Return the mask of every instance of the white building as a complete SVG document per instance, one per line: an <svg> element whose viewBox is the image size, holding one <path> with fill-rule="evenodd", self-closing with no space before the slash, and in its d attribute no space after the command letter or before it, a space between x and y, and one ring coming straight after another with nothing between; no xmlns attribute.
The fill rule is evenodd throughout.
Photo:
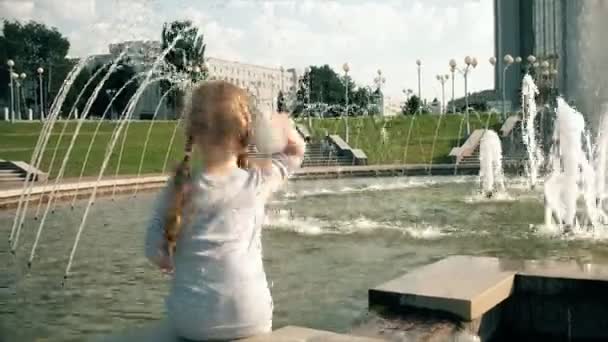
<svg viewBox="0 0 608 342"><path fill-rule="evenodd" d="M257 97L261 105L267 109L276 108L276 101L279 91L283 93L286 101L294 97L297 89L298 76L294 68L284 69L283 67L275 68L268 67L220 59L211 57L207 59L209 75L211 80L224 80L243 88L248 89L251 93Z"/></svg>
<svg viewBox="0 0 608 342"><path fill-rule="evenodd" d="M248 90L258 98L261 107L266 110L275 109L279 91L283 92L287 104L295 100L295 93L297 89L298 77L295 69L279 67L275 68L210 57L206 59L208 68L208 73L211 80L225 80ZM95 60L93 68L97 65L104 64L116 59L122 52L126 51L126 60L138 72L146 71L162 52L161 41L126 41L109 45L110 54L100 55ZM139 101L134 114L134 118L151 118L158 107L157 119L170 119L176 116L166 104L158 105L163 93L158 82L149 85Z"/></svg>

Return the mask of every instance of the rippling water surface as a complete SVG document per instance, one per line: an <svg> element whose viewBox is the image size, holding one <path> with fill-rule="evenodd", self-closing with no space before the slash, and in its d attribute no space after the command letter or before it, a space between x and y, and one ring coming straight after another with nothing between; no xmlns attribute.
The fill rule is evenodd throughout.
<svg viewBox="0 0 608 342"><path fill-rule="evenodd" d="M478 186L476 178L436 177L414 177L410 178L354 179L293 182L270 203L268 223L263 236L265 264L275 303L274 327L290 324L344 332L367 313L367 289L417 267L454 254L482 255L532 259L571 259L599 263L608 261L608 244L602 239L579 238L565 239L548 236L537 232L543 218L541 193L527 192L518 180L511 180L508 193L489 201L474 194ZM31 218L26 221L17 258L8 255L5 243L0 244L2 263L0 270L0 341L28 341L43 337L48 341L79 341L95 335L118 331L162 318L168 281L145 260L142 249L145 226L155 194L141 194L135 199L125 196L114 202L102 198L95 204L76 256L72 276L64 289L61 285L62 277L83 209L84 202L72 211L66 206L60 208L47 222L32 270L27 271L26 262L37 225ZM0 231L8 238L14 211L0 212Z"/></svg>

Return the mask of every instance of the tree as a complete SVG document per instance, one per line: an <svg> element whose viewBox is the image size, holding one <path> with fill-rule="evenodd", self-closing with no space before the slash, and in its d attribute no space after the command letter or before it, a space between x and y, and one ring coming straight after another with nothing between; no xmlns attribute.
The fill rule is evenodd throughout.
<svg viewBox="0 0 608 342"><path fill-rule="evenodd" d="M168 52L164 59L170 65L174 66L177 72L187 72L188 66L201 66L204 62L204 55L206 46L203 42L203 35L199 33L197 28L193 26L191 21L187 20L183 21L175 21L171 23L166 23L163 25L162 38L162 46L163 50L167 49L174 42L174 46ZM181 37L176 43L175 40L181 35ZM202 71L206 74L206 69Z"/></svg>
<svg viewBox="0 0 608 342"><path fill-rule="evenodd" d="M61 116L65 118L71 117L74 118L74 114L70 112L75 103L80 93L83 92L83 94L74 108L78 110L78 114L81 115L88 99L92 93L96 82L91 82L88 87L85 88L91 77L91 74L87 68L83 68L79 74L75 79L66 96L61 108ZM69 66L66 70L72 69L77 62L74 60L67 64Z"/></svg>
<svg viewBox="0 0 608 342"><path fill-rule="evenodd" d="M372 101L372 92L370 88L368 87L359 87L353 92L352 97L352 103L362 108L367 108Z"/></svg>
<svg viewBox="0 0 608 342"><path fill-rule="evenodd" d="M203 41L203 35L199 33L198 29L188 20L164 23L162 33L162 49L165 50L174 44L165 57L165 62L170 66L175 69L174 71L188 75L194 82L206 79L208 75L208 71L201 67L200 73L193 73L191 68L204 66L204 55L206 46ZM177 89L172 96L168 96L168 102L174 106L177 111L182 105L182 100L183 94ZM160 83L163 92L167 91L171 86L169 82L164 81ZM174 41L179 37L179 41Z"/></svg>
<svg viewBox="0 0 608 342"><path fill-rule="evenodd" d="M92 105L91 111L88 116L92 117L95 116L99 117L103 116L114 94L116 94L116 98L109 109L105 114L105 118L109 120L113 116L119 116L126 108L129 102L139 87L139 83L137 79L132 79L137 73L131 65L124 63L120 63L109 77L102 87L98 95ZM93 73L94 75L99 69L103 69L96 78L96 80L92 82L95 86L88 88L92 91L107 74L111 65L103 65L96 68ZM118 94L117 92L124 87L124 89Z"/></svg>
<svg viewBox="0 0 608 342"><path fill-rule="evenodd" d="M349 76L345 81L343 76L338 75L328 64L321 66L311 66L309 71L304 74L300 81L298 89L296 93L297 105L295 111L297 115L304 109L304 105L310 100L310 103L323 103L329 105L345 105L346 101L346 87L348 87L349 104L353 104L351 100L355 91L355 84Z"/></svg>
<svg viewBox="0 0 608 342"><path fill-rule="evenodd" d="M405 104L403 108L402 107L403 114L408 115L412 115L416 113L420 110L421 104L420 98L417 97L419 96L413 95L408 98L408 99Z"/></svg>
<svg viewBox="0 0 608 342"><path fill-rule="evenodd" d="M287 110L287 109L283 92L281 91L279 91L277 98L277 111L280 112L286 112Z"/></svg>
<svg viewBox="0 0 608 342"><path fill-rule="evenodd" d="M18 21L11 21L5 20L3 24L2 35L0 35L0 98L9 99L9 78L6 61L11 58L15 63L15 70L26 73L28 77L24 86L26 90L25 95L28 96L27 102L34 102L33 95L39 93L36 70L42 66L45 70L46 92L47 103L55 97L68 71L63 72L67 63L66 56L70 47L70 42L55 28L49 28L43 24L32 21L24 24Z"/></svg>

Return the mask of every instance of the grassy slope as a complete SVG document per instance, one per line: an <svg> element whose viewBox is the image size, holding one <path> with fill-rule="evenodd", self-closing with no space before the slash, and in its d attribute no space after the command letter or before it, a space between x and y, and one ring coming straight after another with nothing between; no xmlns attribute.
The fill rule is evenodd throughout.
<svg viewBox="0 0 608 342"><path fill-rule="evenodd" d="M0 158L8 160L20 160L30 162L32 152L38 138L42 125L38 123L21 123L12 125L4 123L0 125ZM143 173L157 173L161 172L175 123L163 122L156 122L153 127L148 145L142 170ZM119 174L137 174L145 140L150 122L134 122L129 126ZM66 165L65 177L79 176L88 147L98 122L87 122L81 129ZM102 164L106 148L116 124L104 122L101 126L92 148L85 170L85 175L96 175ZM64 135L57 149L57 153L51 172L53 176L58 172L73 135L76 126L73 122L68 125ZM55 124L42 161L41 169L48 171L64 122ZM178 130L169 161L169 167L173 166L180 155L179 151L183 148L183 134ZM106 170L106 174L114 174L122 142L122 136L118 139L114 152Z"/></svg>
<svg viewBox="0 0 608 342"><path fill-rule="evenodd" d="M415 119L408 146L408 135L412 117L398 117L387 121L386 129L390 140L386 145L382 145L381 131L384 121L367 118L349 118L351 145L364 150L372 163L429 163L432 154L433 164L449 160L447 156L450 149L458 143L465 130L461 116L452 116L448 115L441 120L434 153L431 152L439 116L422 116ZM0 123L0 159L29 161L42 126L40 123ZM162 169L175 122L155 122L153 127L143 165L142 173L160 173ZM144 144L150 122L132 122L129 127L119 174L137 174ZM77 138L66 168L65 177L78 177L89 145L98 122L86 122ZM85 169L85 176L96 176L102 163L106 148L116 124L105 122L101 125ZM320 138L327 129L330 134L339 134L344 137L345 125L344 120L334 119L315 119L313 123L312 134ZM77 124L70 122L66 128L66 133L59 144L51 175L56 176ZM42 163L41 169L46 171L50 169L51 160L61 131L65 125L62 121L54 126ZM183 134L179 128L169 159L169 170L181 156L183 145ZM122 135L118 141L105 174L111 175L115 173L122 140ZM471 128L485 127L488 117L471 115ZM490 127L496 126L496 116L491 116L489 122Z"/></svg>
<svg viewBox="0 0 608 342"><path fill-rule="evenodd" d="M439 116L424 115L414 118L410 116L400 116L386 121L386 131L389 138L387 144L382 144L381 129L384 124L384 120L375 121L369 118L349 118L350 136L350 145L365 150L371 164L382 163L429 163L432 158L433 163L446 162L450 160L447 156L452 147L462 144L466 129L463 120L464 116L459 115L442 117L438 131ZM311 134L317 137L322 136L327 129L330 134L338 134L345 138L345 123L343 119L313 120L313 128ZM471 114L470 119L471 129L488 127L496 129L498 121L497 115L482 115L478 116ZM432 147L437 130L437 136L434 152Z"/></svg>

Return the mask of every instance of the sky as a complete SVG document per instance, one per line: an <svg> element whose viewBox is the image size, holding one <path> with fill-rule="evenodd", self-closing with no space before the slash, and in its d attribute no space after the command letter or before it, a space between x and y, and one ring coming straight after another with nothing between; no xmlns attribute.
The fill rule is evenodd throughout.
<svg viewBox="0 0 608 342"><path fill-rule="evenodd" d="M422 60L422 96L430 100L435 97L441 99L441 86L435 76L449 73L448 61L453 58L462 66L467 55L478 58L479 66L469 74L469 91L493 88L493 70L488 61L494 50L493 0L347 0L335 1L313 0L49 0L0 0L0 17L6 19L35 20L58 28L71 42L70 56L77 56L108 52L108 44L125 40L159 39L163 22L178 19L190 19L204 34L208 56L268 66L304 69L308 65L328 64L341 73L343 63L348 62L351 76L359 85L372 85L379 69L386 80L384 88L386 94L394 98L401 98L403 89L411 89L417 93L417 59ZM464 94L464 78L457 74L455 90L457 98ZM446 84L446 102L451 95L451 84Z"/></svg>

